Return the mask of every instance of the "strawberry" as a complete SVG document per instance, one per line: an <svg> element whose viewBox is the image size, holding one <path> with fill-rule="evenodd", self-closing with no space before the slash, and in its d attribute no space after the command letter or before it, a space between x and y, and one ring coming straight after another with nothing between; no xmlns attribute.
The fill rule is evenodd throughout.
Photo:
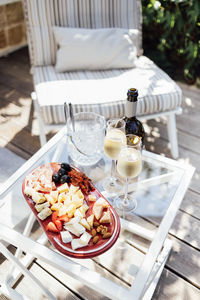
<svg viewBox="0 0 200 300"><path fill-rule="evenodd" d="M46 229L49 231L53 232L58 233L59 231L56 226L53 222L49 222Z"/></svg>
<svg viewBox="0 0 200 300"><path fill-rule="evenodd" d="M62 221L63 222L67 222L71 219L66 215L63 215L59 217L58 216L58 220Z"/></svg>
<svg viewBox="0 0 200 300"><path fill-rule="evenodd" d="M58 212L56 211L52 213L52 222L55 223L55 222L58 218Z"/></svg>
<svg viewBox="0 0 200 300"><path fill-rule="evenodd" d="M54 224L55 224L58 230L61 231L63 226L62 227L62 222L59 220L55 220Z"/></svg>

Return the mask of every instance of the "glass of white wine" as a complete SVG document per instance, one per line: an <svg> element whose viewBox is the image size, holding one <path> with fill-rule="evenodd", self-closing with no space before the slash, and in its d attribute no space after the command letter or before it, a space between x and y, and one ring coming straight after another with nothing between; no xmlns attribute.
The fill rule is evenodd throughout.
<svg viewBox="0 0 200 300"><path fill-rule="evenodd" d="M125 129L125 121L121 119L117 119L119 120L109 120L107 123L107 130L104 142L104 152L108 157L112 159L112 165L111 176L106 178L103 183L103 186L104 190L110 194L114 194L120 191L124 185L122 181L118 178L116 178L116 161L118 158L122 145L126 142Z"/></svg>
<svg viewBox="0 0 200 300"><path fill-rule="evenodd" d="M141 143L141 139L137 136L130 134L131 135L126 135L126 144L122 146L118 159L117 166L117 170L118 172L121 176L126 178L125 190L125 194L121 196L117 196L114 200L114 206L119 214L124 216L129 213L135 210L137 206L137 202L133 195L128 193L128 189L129 179L131 179L137 177L140 173L142 169Z"/></svg>

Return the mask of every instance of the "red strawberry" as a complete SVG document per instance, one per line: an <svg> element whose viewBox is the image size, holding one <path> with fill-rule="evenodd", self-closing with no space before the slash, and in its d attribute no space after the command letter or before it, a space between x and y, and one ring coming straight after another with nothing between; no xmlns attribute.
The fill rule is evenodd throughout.
<svg viewBox="0 0 200 300"><path fill-rule="evenodd" d="M55 222L58 218L58 212L56 211L52 213L52 222L54 222L55 224Z"/></svg>
<svg viewBox="0 0 200 300"><path fill-rule="evenodd" d="M55 224L58 230L61 231L62 229L62 222L59 220L55 220L54 224Z"/></svg>
<svg viewBox="0 0 200 300"><path fill-rule="evenodd" d="M58 220L62 221L63 222L67 222L71 219L66 215L63 215L59 217L58 216Z"/></svg>
<svg viewBox="0 0 200 300"><path fill-rule="evenodd" d="M58 233L59 231L56 226L53 222L49 222L46 229L49 231Z"/></svg>

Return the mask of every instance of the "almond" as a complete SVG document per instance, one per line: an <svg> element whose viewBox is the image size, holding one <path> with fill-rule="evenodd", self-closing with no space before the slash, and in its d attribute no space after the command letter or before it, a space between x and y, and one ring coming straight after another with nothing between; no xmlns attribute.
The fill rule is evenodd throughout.
<svg viewBox="0 0 200 300"><path fill-rule="evenodd" d="M111 237L112 233L111 232L107 232L103 235L103 239L106 239Z"/></svg>
<svg viewBox="0 0 200 300"><path fill-rule="evenodd" d="M98 237L97 235L93 237L93 244L96 244L98 241L99 239L99 235Z"/></svg>
<svg viewBox="0 0 200 300"><path fill-rule="evenodd" d="M93 228L91 234L93 237L96 236L96 230L94 229Z"/></svg>

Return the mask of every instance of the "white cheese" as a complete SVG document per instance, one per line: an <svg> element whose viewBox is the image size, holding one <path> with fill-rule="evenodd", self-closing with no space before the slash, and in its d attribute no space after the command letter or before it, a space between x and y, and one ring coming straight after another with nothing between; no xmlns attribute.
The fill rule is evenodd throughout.
<svg viewBox="0 0 200 300"><path fill-rule="evenodd" d="M80 223L79 222L81 219L81 217L79 216L77 217L72 218L69 222L67 222L64 224L71 225L76 223Z"/></svg>
<svg viewBox="0 0 200 300"><path fill-rule="evenodd" d="M42 220L46 219L46 218L52 214L52 212L50 208L46 207L47 208L42 209L40 213L38 215L39 219Z"/></svg>
<svg viewBox="0 0 200 300"><path fill-rule="evenodd" d="M64 228L72 233L78 237L83 233L85 232L85 229L81 224L77 223L71 224L65 223Z"/></svg>
<svg viewBox="0 0 200 300"><path fill-rule="evenodd" d="M87 232L84 232L80 238L79 240L81 241L79 242L85 246L87 246L88 245L90 240L92 236Z"/></svg>
<svg viewBox="0 0 200 300"><path fill-rule="evenodd" d="M85 247L87 245L83 245L80 241L80 239L73 239L71 243L72 249L75 250L82 247Z"/></svg>
<svg viewBox="0 0 200 300"><path fill-rule="evenodd" d="M104 198L100 197L95 203L94 205L99 205L103 207L104 208L106 208L110 205L108 203Z"/></svg>
<svg viewBox="0 0 200 300"><path fill-rule="evenodd" d="M85 232L85 227L84 227L80 224L78 223L76 223L71 226L73 226L75 230L79 232L79 236L83 233Z"/></svg>
<svg viewBox="0 0 200 300"><path fill-rule="evenodd" d="M32 193L32 200L37 204L43 203L47 201L46 200L43 194L41 193L39 193L35 191Z"/></svg>
<svg viewBox="0 0 200 300"><path fill-rule="evenodd" d="M88 200L91 201L96 201L96 196L94 195L89 195Z"/></svg>
<svg viewBox="0 0 200 300"><path fill-rule="evenodd" d="M74 225L66 225L65 223L64 228L70 232L78 237L80 236L80 233L72 226Z"/></svg>
<svg viewBox="0 0 200 300"><path fill-rule="evenodd" d="M26 186L24 190L24 193L29 196L32 196L35 191L35 190L28 186Z"/></svg>
<svg viewBox="0 0 200 300"><path fill-rule="evenodd" d="M84 217L83 219L81 219L79 223L87 229L90 230L90 226Z"/></svg>
<svg viewBox="0 0 200 300"><path fill-rule="evenodd" d="M49 202L46 202L42 204L36 204L35 207L36 211L37 209L37 212L41 212L45 207L49 207L50 206Z"/></svg>
<svg viewBox="0 0 200 300"><path fill-rule="evenodd" d="M61 231L60 234L61 234L61 238L63 242L64 243L68 243L72 241L72 235L68 232L70 231Z"/></svg>

